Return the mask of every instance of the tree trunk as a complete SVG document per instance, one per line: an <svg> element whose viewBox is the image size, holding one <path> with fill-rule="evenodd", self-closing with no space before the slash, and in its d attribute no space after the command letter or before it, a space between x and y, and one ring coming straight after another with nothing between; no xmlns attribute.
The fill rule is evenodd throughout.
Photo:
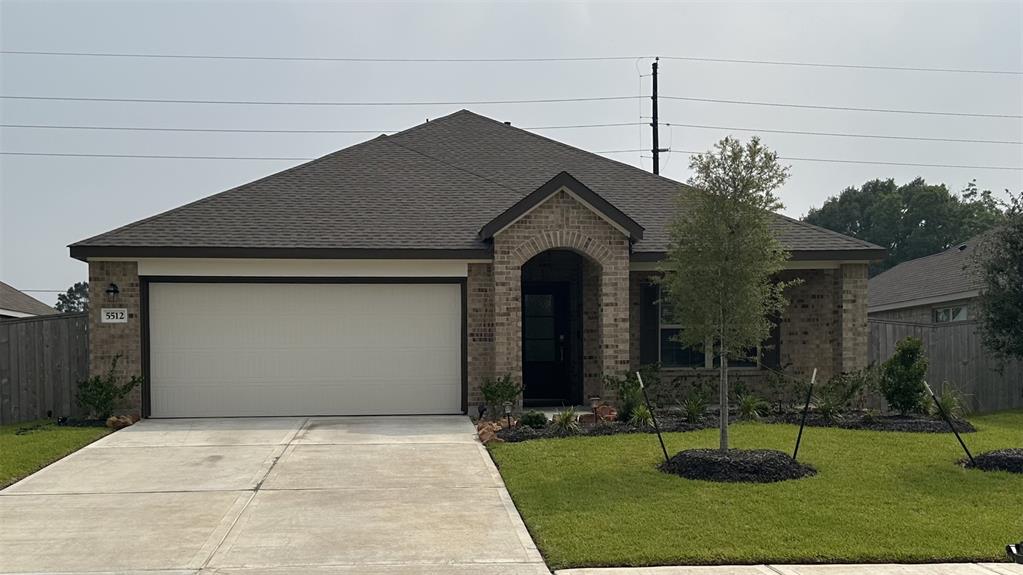
<svg viewBox="0 0 1023 575"><path fill-rule="evenodd" d="M728 388L727 369L728 361L723 332L723 329L720 344L720 383L719 387L720 423L720 450L727 451L729 442L728 433L729 414L728 405Z"/></svg>

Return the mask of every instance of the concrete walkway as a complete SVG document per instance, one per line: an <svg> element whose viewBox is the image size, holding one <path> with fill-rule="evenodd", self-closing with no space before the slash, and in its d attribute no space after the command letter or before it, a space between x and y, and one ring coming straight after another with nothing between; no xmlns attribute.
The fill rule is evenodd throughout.
<svg viewBox="0 0 1023 575"><path fill-rule="evenodd" d="M956 564L919 564L915 565L895 564L833 565L761 565L739 566L672 567L621 568L597 568L556 570L555 575L1023 575L1023 565L1000 563L975 564L971 563L958 563Z"/></svg>
<svg viewBox="0 0 1023 575"><path fill-rule="evenodd" d="M544 575L548 573L493 464L466 417L266 418L206 420L148 420L113 434L0 492L0 573L53 573L254 574L314 573L323 575L472 574Z"/></svg>

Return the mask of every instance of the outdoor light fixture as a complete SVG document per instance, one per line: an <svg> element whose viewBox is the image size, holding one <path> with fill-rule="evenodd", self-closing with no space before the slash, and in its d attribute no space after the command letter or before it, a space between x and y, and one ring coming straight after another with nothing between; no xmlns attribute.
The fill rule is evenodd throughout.
<svg viewBox="0 0 1023 575"><path fill-rule="evenodd" d="M1006 552L1009 560L1019 564L1023 564L1023 540L1019 544L1010 544L1006 546Z"/></svg>
<svg viewBox="0 0 1023 575"><path fill-rule="evenodd" d="M503 406L504 408L504 413L506 417L507 421L508 427L511 428L511 418L513 406L513 402L504 402Z"/></svg>
<svg viewBox="0 0 1023 575"><path fill-rule="evenodd" d="M119 293L119 287L114 283L110 283L108 287L105 292L108 297L116 297Z"/></svg>
<svg viewBox="0 0 1023 575"><path fill-rule="evenodd" d="M590 396L589 399L591 407L593 414L593 423L595 426L598 422L598 408L600 404L601 398L598 396Z"/></svg>

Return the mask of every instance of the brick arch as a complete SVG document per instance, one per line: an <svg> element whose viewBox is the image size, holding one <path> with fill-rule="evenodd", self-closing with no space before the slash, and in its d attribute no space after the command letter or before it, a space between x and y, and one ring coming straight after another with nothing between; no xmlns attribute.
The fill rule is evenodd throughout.
<svg viewBox="0 0 1023 575"><path fill-rule="evenodd" d="M512 264L520 267L537 255L549 250L560 249L572 251L594 262L602 268L607 264L611 255L608 248L595 239L577 231L556 230L538 232L535 236L521 243L512 250Z"/></svg>

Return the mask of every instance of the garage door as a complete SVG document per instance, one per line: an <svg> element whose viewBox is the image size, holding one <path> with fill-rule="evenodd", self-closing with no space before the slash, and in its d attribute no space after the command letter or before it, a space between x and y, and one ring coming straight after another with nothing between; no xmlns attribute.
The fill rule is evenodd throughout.
<svg viewBox="0 0 1023 575"><path fill-rule="evenodd" d="M294 284L272 283L150 283L149 288L150 407L152 417L425 414L461 413L461 287L457 284Z"/></svg>

